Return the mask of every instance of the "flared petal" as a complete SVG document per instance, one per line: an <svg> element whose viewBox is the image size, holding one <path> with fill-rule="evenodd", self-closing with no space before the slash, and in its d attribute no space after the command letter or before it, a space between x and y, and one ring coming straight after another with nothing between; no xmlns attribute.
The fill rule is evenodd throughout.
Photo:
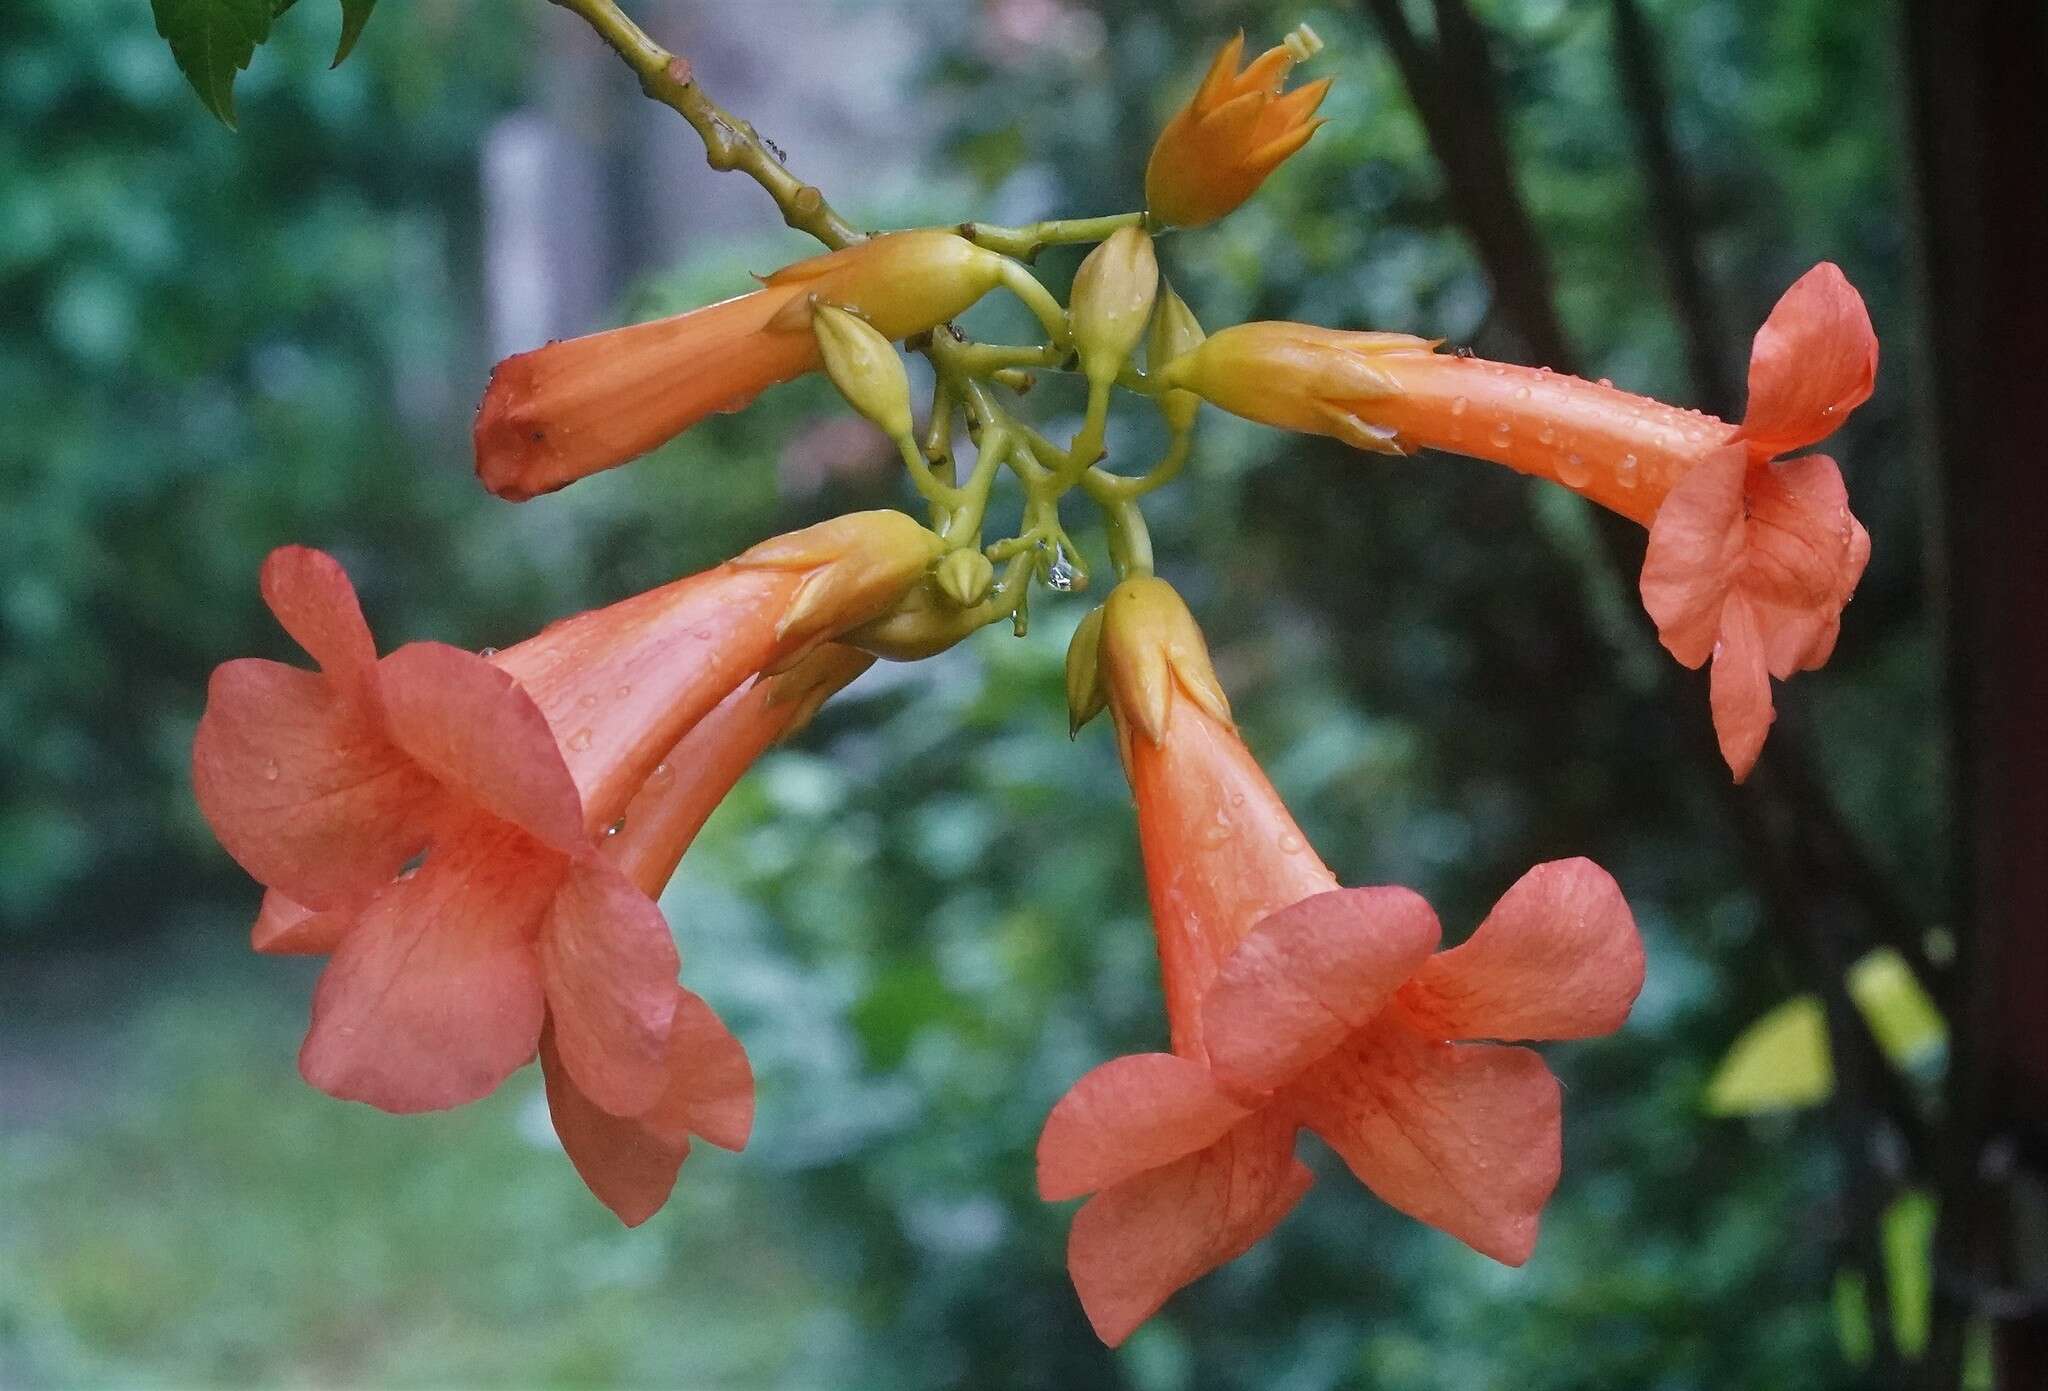
<svg viewBox="0 0 2048 1391"><path fill-rule="evenodd" d="M581 1092L599 1107L616 1115L637 1115L656 1103L667 1083L669 1032L676 1005L675 978L681 964L672 936L658 907L607 861L592 854L569 865L547 909L539 937L539 957L556 1047Z"/></svg>
<svg viewBox="0 0 2048 1391"><path fill-rule="evenodd" d="M1372 1020L1436 948L1441 934L1436 914L1420 896L1398 886L1336 890L1316 895L1271 914L1249 933L1224 962L1202 1003L1204 1044L1218 1084L1239 1097L1254 1098L1278 1088Z"/></svg>
<svg viewBox="0 0 2048 1391"><path fill-rule="evenodd" d="M341 941L314 991L311 1026L300 1054L301 1075L319 1090L396 1113L449 1108L479 1099L534 1055L543 1016L542 981L531 941L561 875L561 862L507 824L479 816L443 835L421 868L371 898Z"/></svg>
<svg viewBox="0 0 2048 1391"><path fill-rule="evenodd" d="M1200 1064L1171 1054L1153 1053L1119 1057L1088 1072L1053 1106L1037 1146L1038 1187L1042 1198L1055 1202L1106 1189L1209 1146L1249 1114L1220 1091Z"/></svg>
<svg viewBox="0 0 2048 1391"><path fill-rule="evenodd" d="M1730 599L1724 609L1720 640L1715 647L1710 685L1711 712L1720 749L1737 782L1744 780L1754 765L1775 718L1765 646L1751 601L1739 594Z"/></svg>
<svg viewBox="0 0 2048 1391"><path fill-rule="evenodd" d="M265 891L256 922L252 926L251 947L260 953L282 955L329 955L355 922L355 915L346 908L321 913L307 908L274 889Z"/></svg>
<svg viewBox="0 0 2048 1391"><path fill-rule="evenodd" d="M1766 458L1810 445L1834 432L1853 409L1867 400L1873 388L1879 348L1863 300L1837 266L1822 261L1786 290L1755 338L1749 372L1747 413L1738 434Z"/></svg>
<svg viewBox="0 0 2048 1391"><path fill-rule="evenodd" d="M213 672L193 749L193 782L199 807L225 849L253 877L313 909L336 906L368 896L390 880L425 842L430 817L445 798L437 784L385 736L371 704L324 676L257 658L225 662Z"/></svg>
<svg viewBox="0 0 2048 1391"><path fill-rule="evenodd" d="M543 844L566 854L576 853L585 843L583 808L573 781L540 709L512 678L477 655L439 643L420 642L398 649L380 664L379 685L392 741L439 782L483 810L526 831Z"/></svg>
<svg viewBox="0 0 2048 1391"><path fill-rule="evenodd" d="M678 985L666 1057L667 1082L658 1102L638 1120L643 1127L674 1144L694 1135L733 1152L744 1148L750 1135L755 1109L755 1081L744 1048L711 1008L698 996Z"/></svg>
<svg viewBox="0 0 2048 1391"><path fill-rule="evenodd" d="M1747 454L1741 447L1725 447L1710 454L1670 490L1652 523L1640 581L1640 595L1665 647L1684 667L1697 668L1711 655L1719 634L1721 607L1744 563L1748 534L1745 524L1744 485L1749 470Z"/></svg>
<svg viewBox="0 0 2048 1391"><path fill-rule="evenodd" d="M1306 1167L1293 1157L1293 1124L1262 1112L1252 1115L1206 1148L1163 1167L1145 1172L1095 1196L1075 1215L1068 1243L1068 1269L1091 1324L1103 1342L1116 1347L1181 1288L1239 1255L1266 1236L1296 1204L1314 1180Z"/></svg>
<svg viewBox="0 0 2048 1391"><path fill-rule="evenodd" d="M1509 889L1466 943L1428 959L1398 996L1403 1014L1419 1031L1439 1039L1571 1039L1604 1035L1622 1026L1644 979L1644 954L1631 911L1611 875L1588 859L1575 858L1536 865Z"/></svg>
<svg viewBox="0 0 2048 1391"><path fill-rule="evenodd" d="M672 1139L657 1135L637 1122L608 1113L580 1091L561 1060L551 1028L543 1032L540 1042L540 1061L552 1124L572 1165L594 1195L628 1227L641 1225L667 1202L691 1145L687 1136Z"/></svg>
<svg viewBox="0 0 2048 1391"><path fill-rule="evenodd" d="M1362 1182L1388 1204L1511 1266L1523 1263L1533 1251L1542 1207L1555 1187L1561 1168L1560 1090L1541 1058L1529 1049L1485 1044L1450 1044L1427 1039L1385 1015L1305 1074L1288 1093L1303 1123L1327 1140Z"/></svg>
<svg viewBox="0 0 2048 1391"><path fill-rule="evenodd" d="M331 678L344 682L364 677L376 660L374 643L352 585L339 563L324 552L296 545L275 548L262 565L260 580L261 595L280 624Z"/></svg>
<svg viewBox="0 0 2048 1391"><path fill-rule="evenodd" d="M1742 587L1759 600L1789 608L1838 611L1860 578L1856 540L1857 524L1848 507L1846 491L1836 462L1824 455L1812 455L1754 468L1747 484L1748 526L1748 562L1743 572ZM1861 559L1867 563L1867 534Z"/></svg>

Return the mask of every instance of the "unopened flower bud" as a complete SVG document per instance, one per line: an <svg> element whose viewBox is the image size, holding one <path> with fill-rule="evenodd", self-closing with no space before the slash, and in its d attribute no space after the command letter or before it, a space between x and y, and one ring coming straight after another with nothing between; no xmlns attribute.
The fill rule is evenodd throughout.
<svg viewBox="0 0 2048 1391"><path fill-rule="evenodd" d="M1146 364L1148 372L1157 374L1178 358L1198 348L1207 337L1192 311L1170 286L1163 284L1148 334ZM1191 428L1200 404L1200 398L1187 390L1170 390L1160 400L1160 406L1172 430L1183 432Z"/></svg>
<svg viewBox="0 0 2048 1391"><path fill-rule="evenodd" d="M913 429L908 378L895 349L881 333L857 315L836 306L821 303L815 306L811 323L828 376L852 407L896 440L910 435Z"/></svg>
<svg viewBox="0 0 2048 1391"><path fill-rule="evenodd" d="M1087 256L1075 275L1070 302L1074 340L1083 372L1093 384L1113 380L1145 332L1158 287L1158 269L1151 238L1141 227L1122 227Z"/></svg>
<svg viewBox="0 0 2048 1391"><path fill-rule="evenodd" d="M1100 671L1100 649L1105 609L1099 605L1083 618L1071 640L1066 659L1065 683L1070 723L1070 736L1074 735L1107 706L1108 694Z"/></svg>
<svg viewBox="0 0 2048 1391"><path fill-rule="evenodd" d="M970 547L963 547L949 552L937 566L935 578L939 587L949 600L962 609L971 608L985 598L994 580L994 566L981 550Z"/></svg>

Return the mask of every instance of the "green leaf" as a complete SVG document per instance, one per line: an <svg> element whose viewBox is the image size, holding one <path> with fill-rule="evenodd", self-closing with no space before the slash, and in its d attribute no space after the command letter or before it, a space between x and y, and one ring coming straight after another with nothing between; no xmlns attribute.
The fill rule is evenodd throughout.
<svg viewBox="0 0 2048 1391"><path fill-rule="evenodd" d="M1904 1067L1923 1061L1947 1043L1946 1021L1899 954L1888 948L1869 953L1851 966L1847 981L1849 993L1868 1021L1881 1047L1894 1064Z"/></svg>
<svg viewBox="0 0 2048 1391"><path fill-rule="evenodd" d="M1836 1273L1831 1292L1831 1303L1837 1339L1845 1360L1853 1367L1866 1367L1875 1353L1874 1337L1866 1305L1867 1285L1860 1271L1843 1268Z"/></svg>
<svg viewBox="0 0 2048 1391"><path fill-rule="evenodd" d="M168 43L175 61L208 109L231 130L236 126L232 89L237 73L247 68L257 46L267 40L273 16L273 0L151 0L158 34Z"/></svg>
<svg viewBox="0 0 2048 1391"><path fill-rule="evenodd" d="M1931 1248L1936 1218L1936 1204L1929 1195L1914 1190L1901 1195L1883 1212L1881 1245L1894 1334L1900 1351L1910 1359L1917 1359L1925 1349L1928 1338L1932 1283Z"/></svg>
<svg viewBox="0 0 2048 1391"><path fill-rule="evenodd" d="M376 4L376 0L341 0L343 20L339 43L332 65L337 67L348 58L360 37Z"/></svg>
<svg viewBox="0 0 2048 1391"><path fill-rule="evenodd" d="M1833 1074L1821 1004L1813 996L1798 996L1771 1010L1737 1037L1708 1085L1705 1105L1715 1115L1743 1115L1806 1107L1823 1101L1833 1090Z"/></svg>

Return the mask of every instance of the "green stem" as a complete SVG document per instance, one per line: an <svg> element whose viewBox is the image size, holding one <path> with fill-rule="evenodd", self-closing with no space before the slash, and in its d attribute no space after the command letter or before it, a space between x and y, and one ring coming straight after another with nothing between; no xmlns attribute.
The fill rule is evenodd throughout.
<svg viewBox="0 0 2048 1391"><path fill-rule="evenodd" d="M774 200L786 223L836 250L864 239L863 235L832 208L816 186L800 180L787 169L750 123L735 117L714 101L694 79L689 62L657 44L611 0L552 0L580 17L635 71L647 96L673 109L692 125L704 144L708 164L718 170L740 170L755 180Z"/></svg>
<svg viewBox="0 0 2048 1391"><path fill-rule="evenodd" d="M1002 284L1020 299L1039 321L1054 345L1063 350L1071 345L1071 332L1067 311L1047 289L1021 264L1014 260L1005 260L1000 273Z"/></svg>
<svg viewBox="0 0 2048 1391"><path fill-rule="evenodd" d="M960 224L960 234L988 249L1029 262L1047 245L1100 242L1122 227L1141 225L1144 213L1135 212L1080 219L1050 220L1010 227L971 222Z"/></svg>

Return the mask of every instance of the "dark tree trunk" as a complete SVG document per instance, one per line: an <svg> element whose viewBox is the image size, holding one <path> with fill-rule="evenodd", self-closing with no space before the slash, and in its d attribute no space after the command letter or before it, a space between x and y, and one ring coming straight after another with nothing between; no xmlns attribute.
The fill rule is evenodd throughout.
<svg viewBox="0 0 2048 1391"><path fill-rule="evenodd" d="M1971 1315L1992 1317L2000 1386L2015 1391L2048 1386L2048 1253L2040 1247L2048 1217L2048 629L2048 557L2039 530L2048 510L2048 408L2041 389L2048 346L2048 9L2035 0L1907 0L1903 41L1911 96L1926 352L1923 379L1942 495L1950 698L1954 714L1956 902L1961 982L1942 1170L1934 1338L1926 1385L1956 1387Z"/></svg>

